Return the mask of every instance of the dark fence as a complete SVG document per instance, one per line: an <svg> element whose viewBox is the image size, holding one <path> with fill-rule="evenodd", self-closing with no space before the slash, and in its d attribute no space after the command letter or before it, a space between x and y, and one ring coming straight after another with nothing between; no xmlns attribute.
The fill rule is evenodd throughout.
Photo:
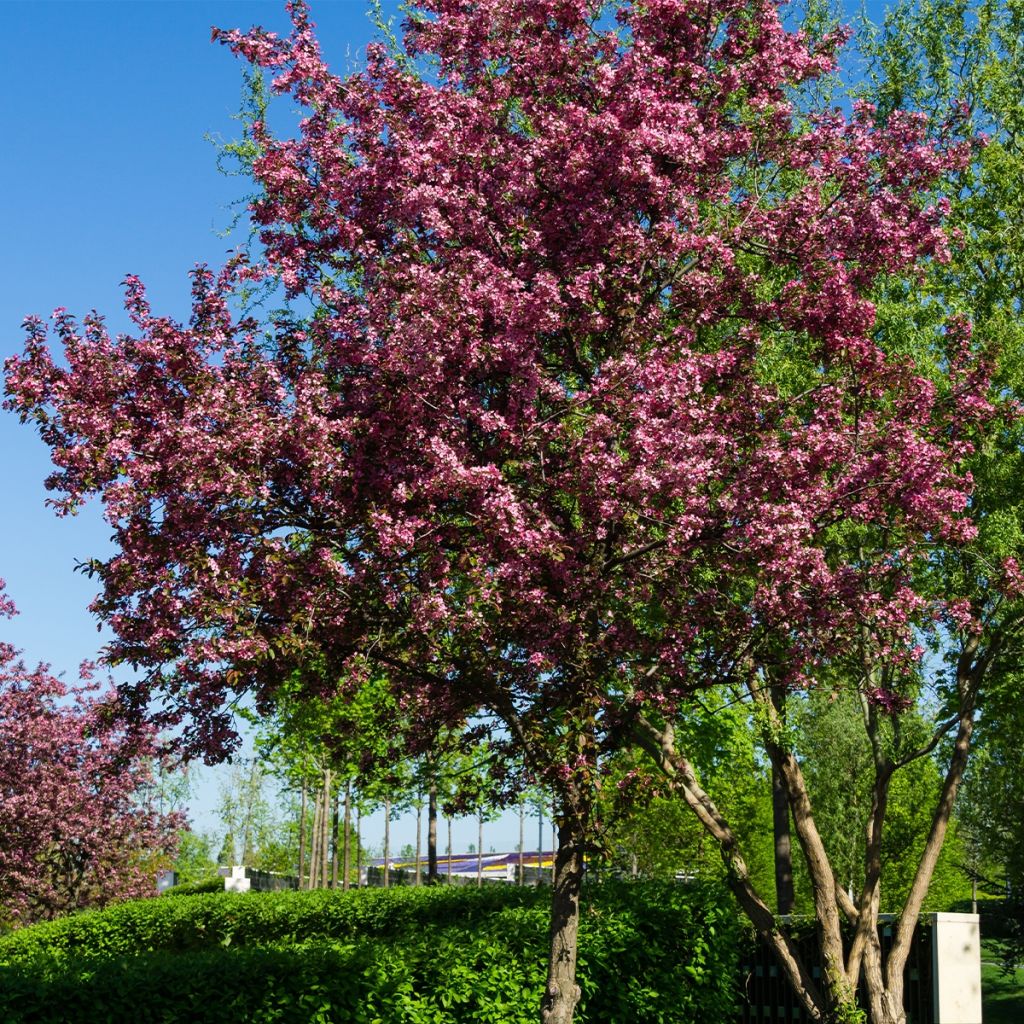
<svg viewBox="0 0 1024 1024"><path fill-rule="evenodd" d="M769 949L760 943L741 959L740 975L744 990L741 1024L765 1024L769 1022L797 1024L810 1024L811 1019L803 1009ZM905 1003L908 1024L934 1024L933 997L932 927L927 921L921 921L916 930L906 968ZM813 929L799 935L800 923L795 923L796 944L805 963L814 964L819 958L817 937ZM878 927L883 956L887 956L893 940L893 924L883 920ZM821 980L821 968L816 966L811 969L814 980ZM859 992L861 1005L867 1007L866 992Z"/></svg>

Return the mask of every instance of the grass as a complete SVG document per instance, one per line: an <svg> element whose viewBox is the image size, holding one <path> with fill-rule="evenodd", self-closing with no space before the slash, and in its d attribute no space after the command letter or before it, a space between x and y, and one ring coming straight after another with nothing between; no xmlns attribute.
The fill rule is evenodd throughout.
<svg viewBox="0 0 1024 1024"><path fill-rule="evenodd" d="M982 941L982 995L984 1024L1020 1024L1024 1019L1024 968L1019 967L1013 976L1004 974L1000 965L1001 951L997 941Z"/></svg>

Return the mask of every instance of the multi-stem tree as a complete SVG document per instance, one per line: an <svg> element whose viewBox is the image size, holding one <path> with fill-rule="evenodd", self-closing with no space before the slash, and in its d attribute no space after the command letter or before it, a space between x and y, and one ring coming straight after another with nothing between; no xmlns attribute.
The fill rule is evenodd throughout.
<svg viewBox="0 0 1024 1024"><path fill-rule="evenodd" d="M794 112L791 89L833 66L837 36L816 43L783 28L776 5L758 0L480 0L430 0L411 8L402 52L371 47L366 70L341 81L326 68L304 3L292 2L293 34L216 33L306 110L297 138L276 141L262 121L250 126L261 251L216 275L197 270L189 325L153 315L139 280L127 281L134 335L110 339L100 318L55 318L66 365L52 359L40 321L30 321L26 353L8 364L9 405L38 424L59 469L50 482L63 513L101 493L119 551L91 566L103 585L94 607L115 633L106 657L145 670L131 698L141 712L159 697L158 721L188 721L183 740L215 757L232 743L227 695L245 688L266 708L287 671L319 657L350 675L386 670L403 721L427 742L441 729L492 715L505 731L490 741L556 793L558 833L544 1024L565 1024L573 1017L580 883L602 753L643 738L667 753L659 727L695 690L769 663L776 689L803 684L810 670L864 635L906 650L925 604L914 591L914 567L931 556L936 539L961 542L969 483L959 468L983 380L974 374L960 332L949 334L950 396L873 338L873 283L946 253L938 205L920 197L964 152L948 135L932 143L917 116ZM239 284L274 279L302 303L265 325L231 311ZM825 993L792 971L817 1019L850 993L833 971ZM875 560L850 556L849 536L884 525L890 543ZM747 901L759 929L773 935L774 920Z"/></svg>

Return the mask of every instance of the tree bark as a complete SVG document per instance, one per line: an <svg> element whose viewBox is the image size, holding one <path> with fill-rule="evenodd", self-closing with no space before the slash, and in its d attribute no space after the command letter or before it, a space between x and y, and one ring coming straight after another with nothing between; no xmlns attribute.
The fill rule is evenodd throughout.
<svg viewBox="0 0 1024 1024"><path fill-rule="evenodd" d="M965 672L962 656L958 674L960 707L958 728L954 746L928 836L908 895L896 925L892 946L885 964L884 989L880 990L866 978L870 1005L875 1024L905 1024L904 991L906 964L918 919L948 828L957 792L967 764L974 725L974 716L978 679L982 669L976 666ZM973 649L969 646L965 654L973 656Z"/></svg>
<svg viewBox="0 0 1024 1024"><path fill-rule="evenodd" d="M476 883L478 888L482 886L483 870L482 859L483 861L483 822L484 818L482 806L478 811L478 838L477 861L477 870Z"/></svg>
<svg viewBox="0 0 1024 1024"><path fill-rule="evenodd" d="M356 831L355 835L356 845L356 881L357 889L362 883L362 879L361 875L362 863L361 828L361 805L357 801L356 810Z"/></svg>
<svg viewBox="0 0 1024 1024"><path fill-rule="evenodd" d="M823 1024L827 1020L824 997L790 938L780 929L773 913L754 888L747 865L739 849L738 842L729 825L708 795L700 786L688 760L675 750L674 731L670 724L658 728L640 715L634 727L634 737L691 809L709 836L717 842L727 869L726 879L738 902L759 936L773 952L785 977L811 1020Z"/></svg>
<svg viewBox="0 0 1024 1024"><path fill-rule="evenodd" d="M246 784L245 805L245 810L243 822L242 849L242 864L246 866L252 866L254 861L253 812L256 794L257 776L257 766L256 759L252 758L250 762L250 770L248 780Z"/></svg>
<svg viewBox="0 0 1024 1024"><path fill-rule="evenodd" d="M432 781L428 793L428 817L427 840L428 870L428 884L434 884L438 881L437 836L438 815L437 806L437 788L436 783Z"/></svg>
<svg viewBox="0 0 1024 1024"><path fill-rule="evenodd" d="M348 890L350 886L351 830L351 782L347 780L345 789L344 804L343 864L343 873L342 886L343 890Z"/></svg>
<svg viewBox="0 0 1024 1024"><path fill-rule="evenodd" d="M390 884L390 810L391 806L390 797L387 797L384 803L385 818L384 829L384 853L383 876L383 884L384 888L389 888Z"/></svg>
<svg viewBox="0 0 1024 1024"><path fill-rule="evenodd" d="M783 916L792 913L795 899L794 889L788 801L784 782L780 772L772 765L772 795L776 900L778 913Z"/></svg>
<svg viewBox="0 0 1024 1024"><path fill-rule="evenodd" d="M339 833L340 823L340 791L335 791L333 799L332 830L331 857L331 889L337 889L339 880L339 849L340 837Z"/></svg>
<svg viewBox="0 0 1024 1024"><path fill-rule="evenodd" d="M519 837L518 860L518 884L521 886L525 884L524 872L525 814L525 802L521 800L519 806Z"/></svg>
<svg viewBox="0 0 1024 1024"><path fill-rule="evenodd" d="M414 885L419 886L421 883L421 846L422 820L422 801L417 802L416 815L416 835L415 858L415 866Z"/></svg>
<svg viewBox="0 0 1024 1024"><path fill-rule="evenodd" d="M550 931L550 951L547 980L541 1006L541 1024L571 1024L581 993L576 981L580 897L583 877L583 837L578 829L573 827L571 815L567 815L558 828L558 845L554 860L555 864Z"/></svg>
<svg viewBox="0 0 1024 1024"><path fill-rule="evenodd" d="M307 783L304 779L301 786L299 829L298 872L298 888L302 890L305 874L306 827L308 793Z"/></svg>
<svg viewBox="0 0 1024 1024"><path fill-rule="evenodd" d="M325 768L323 778L323 790L321 824L321 833L320 852L321 856L320 873L320 886L325 889L328 885L329 847L332 797L331 799L331 770Z"/></svg>
<svg viewBox="0 0 1024 1024"><path fill-rule="evenodd" d="M554 853L559 843L557 831L556 808L553 800L551 812L552 818L552 844L553 856L551 874L551 880L553 886L555 884L557 871L556 861Z"/></svg>
<svg viewBox="0 0 1024 1024"><path fill-rule="evenodd" d="M322 813L323 795L322 790L317 792L314 802L314 809L311 842L309 878L309 889L316 889L320 882L320 849L322 834Z"/></svg>

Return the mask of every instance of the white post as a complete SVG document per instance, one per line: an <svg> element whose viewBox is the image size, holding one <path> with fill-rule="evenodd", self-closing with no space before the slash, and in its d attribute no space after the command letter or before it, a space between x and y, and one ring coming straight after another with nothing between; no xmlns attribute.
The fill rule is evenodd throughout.
<svg viewBox="0 0 1024 1024"><path fill-rule="evenodd" d="M243 892L250 891L251 885L251 881L246 875L246 868L242 865L233 865L231 868L231 874L224 878L225 891L238 892Z"/></svg>
<svg viewBox="0 0 1024 1024"><path fill-rule="evenodd" d="M980 933L978 914L934 913L929 915L932 927L933 999L935 1024L982 1024Z"/></svg>

